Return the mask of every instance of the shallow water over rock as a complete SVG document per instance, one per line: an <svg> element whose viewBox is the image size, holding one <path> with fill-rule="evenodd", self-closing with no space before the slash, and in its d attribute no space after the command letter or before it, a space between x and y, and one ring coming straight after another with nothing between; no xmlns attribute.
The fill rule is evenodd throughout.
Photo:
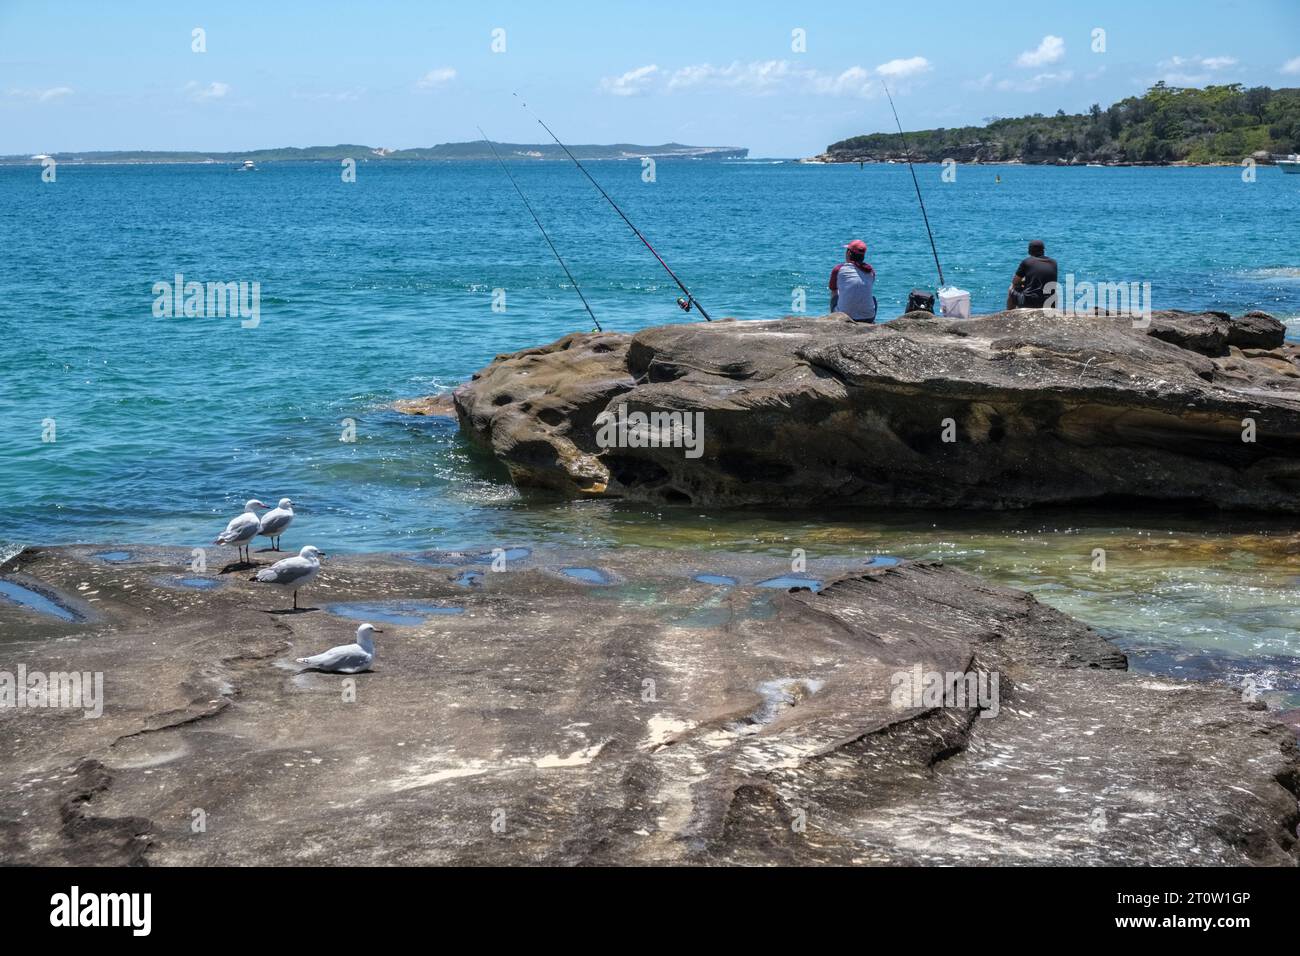
<svg viewBox="0 0 1300 956"><path fill-rule="evenodd" d="M96 559L110 563L124 563L130 561L132 557L132 552L124 550L112 550L96 552L92 555Z"/></svg>
<svg viewBox="0 0 1300 956"><path fill-rule="evenodd" d="M194 577L187 577L178 579L171 583L187 588L199 590L210 590L220 586L220 581L214 578Z"/></svg>
<svg viewBox="0 0 1300 956"><path fill-rule="evenodd" d="M560 569L560 574L586 584L597 585L608 585L613 583L613 578L607 573L596 568L582 567L568 567Z"/></svg>
<svg viewBox="0 0 1300 956"><path fill-rule="evenodd" d="M464 608L432 601L397 600L393 601L336 603L323 607L328 613L358 621L413 626L424 623L431 617L446 615L459 615L464 613Z"/></svg>
<svg viewBox="0 0 1300 956"><path fill-rule="evenodd" d="M0 600L4 600L44 615L55 617L63 621L72 622L80 619L78 615L55 600L37 591L10 580L0 579Z"/></svg>
<svg viewBox="0 0 1300 956"><path fill-rule="evenodd" d="M737 579L729 576L716 574L702 573L694 576L693 580L697 582L722 587L728 587L738 585Z"/></svg>
<svg viewBox="0 0 1300 956"><path fill-rule="evenodd" d="M797 589L805 588L815 592L822 590L823 584L820 580L799 574L790 574L764 580L757 582L757 586L766 588Z"/></svg>

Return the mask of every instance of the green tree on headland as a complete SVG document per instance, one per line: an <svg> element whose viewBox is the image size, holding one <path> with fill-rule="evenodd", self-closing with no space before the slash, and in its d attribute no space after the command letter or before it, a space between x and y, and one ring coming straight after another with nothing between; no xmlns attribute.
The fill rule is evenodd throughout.
<svg viewBox="0 0 1300 956"><path fill-rule="evenodd" d="M1160 81L1143 95L1126 98L1104 109L1097 103L1083 114L1034 115L1017 118L992 118L985 126L926 130L907 133L914 160L938 162L946 158L982 162L1019 161L1031 163L1082 162L1125 163L1237 163L1254 153L1288 154L1300 151L1300 89L1243 88L1241 84L1217 85L1201 89L1173 87ZM828 159L843 161L902 159L904 151L897 133L876 133L843 140L827 148Z"/></svg>

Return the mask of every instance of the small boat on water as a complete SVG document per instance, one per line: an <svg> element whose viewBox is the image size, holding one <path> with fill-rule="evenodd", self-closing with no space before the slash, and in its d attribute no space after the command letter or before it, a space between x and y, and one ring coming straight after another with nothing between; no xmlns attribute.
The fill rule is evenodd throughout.
<svg viewBox="0 0 1300 956"><path fill-rule="evenodd" d="M1088 168L1104 168L1102 163L1089 163L1085 165Z"/></svg>
<svg viewBox="0 0 1300 956"><path fill-rule="evenodd" d="M1293 174L1300 173L1300 155L1293 154L1286 158L1277 160L1276 164L1281 168L1284 173Z"/></svg>
<svg viewBox="0 0 1300 956"><path fill-rule="evenodd" d="M252 160L244 160L241 166L236 167L236 171L243 172L256 171L256 166Z"/></svg>

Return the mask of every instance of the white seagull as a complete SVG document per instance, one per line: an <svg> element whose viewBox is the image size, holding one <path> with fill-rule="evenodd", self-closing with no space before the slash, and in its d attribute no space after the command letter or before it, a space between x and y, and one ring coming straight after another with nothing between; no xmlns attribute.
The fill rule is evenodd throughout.
<svg viewBox="0 0 1300 956"><path fill-rule="evenodd" d="M305 586L317 576L320 570L320 558L326 555L315 547L309 545L302 548L298 556L282 559L268 568L263 568L248 580L293 590L294 609L297 609L297 595L298 589Z"/></svg>
<svg viewBox="0 0 1300 956"><path fill-rule="evenodd" d="M254 509L270 507L256 499L249 499L245 504L244 512L231 519L223 532L212 543L237 546L241 561L246 560L247 556L245 550L246 545L257 536L260 526L260 520Z"/></svg>
<svg viewBox="0 0 1300 956"><path fill-rule="evenodd" d="M279 539L295 517L293 509L293 502L288 497L280 499L277 508L271 510L261 517L258 535L267 536L271 539L271 550L280 551Z"/></svg>
<svg viewBox="0 0 1300 956"><path fill-rule="evenodd" d="M297 663L306 665L307 669L347 674L354 674L369 670L376 653L372 635L383 632L375 628L370 623L363 623L357 629L355 643L336 646L322 653L310 657L298 658Z"/></svg>

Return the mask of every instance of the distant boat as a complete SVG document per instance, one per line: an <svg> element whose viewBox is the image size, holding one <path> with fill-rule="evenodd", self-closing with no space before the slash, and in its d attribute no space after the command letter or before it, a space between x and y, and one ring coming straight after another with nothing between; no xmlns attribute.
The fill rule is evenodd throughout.
<svg viewBox="0 0 1300 956"><path fill-rule="evenodd" d="M256 167L253 160L244 160L241 166L237 167L235 171L245 172L252 171L256 171Z"/></svg>
<svg viewBox="0 0 1300 956"><path fill-rule="evenodd" d="M1104 168L1102 163L1089 163L1085 165L1088 168Z"/></svg>
<svg viewBox="0 0 1300 956"><path fill-rule="evenodd" d="M1282 169L1284 173L1293 174L1300 173L1300 155L1293 154L1287 158L1277 160L1277 165Z"/></svg>

